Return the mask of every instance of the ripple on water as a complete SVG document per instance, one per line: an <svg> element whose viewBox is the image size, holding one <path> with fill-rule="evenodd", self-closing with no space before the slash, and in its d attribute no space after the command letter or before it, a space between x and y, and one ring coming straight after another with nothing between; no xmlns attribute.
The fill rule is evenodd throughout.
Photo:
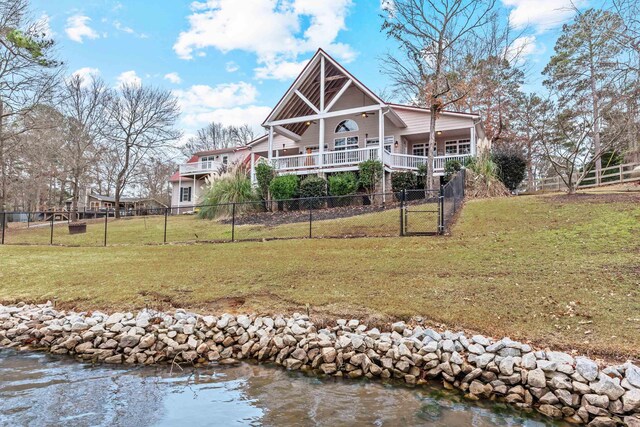
<svg viewBox="0 0 640 427"><path fill-rule="evenodd" d="M322 379L297 372L288 372L280 368L252 364L171 371L169 367L130 367L81 364L71 360L40 353L18 353L7 350L0 350L0 425L19 425L42 426L64 423L76 426L125 426L220 425L315 426L320 425L341 426L360 425L383 426L495 426L542 426L548 424L540 418L530 419L508 407L467 402L456 393L437 388L409 388L365 380Z"/></svg>

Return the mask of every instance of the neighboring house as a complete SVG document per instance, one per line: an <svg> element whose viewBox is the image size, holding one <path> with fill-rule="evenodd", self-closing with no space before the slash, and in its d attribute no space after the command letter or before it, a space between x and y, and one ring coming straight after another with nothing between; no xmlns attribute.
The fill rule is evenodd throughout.
<svg viewBox="0 0 640 427"><path fill-rule="evenodd" d="M105 196L91 192L87 192L78 202L78 211L87 212L95 212L115 209L115 198L111 196ZM121 197L119 204L119 209L126 212L133 211L137 211L141 213L145 211L163 209L169 206L153 198L149 198ZM67 210L71 210L72 204L72 198L65 201Z"/></svg>
<svg viewBox="0 0 640 427"><path fill-rule="evenodd" d="M360 162L371 159L379 160L384 164L385 175L380 191L390 191L389 176L392 171L417 171L419 165L426 163L429 137L430 113L428 109L385 102L360 82L320 48L309 62L263 123L267 133L244 147L217 151L215 155L227 154L230 160L246 162L250 168L252 181L255 182L254 168L257 159L264 159L275 168L278 174L323 175L344 171L357 171ZM485 135L480 116L476 114L442 111L437 118L434 175L443 176L445 164L449 159L463 160L491 147ZM202 194L204 179L211 171L209 153L196 153L173 177L174 188L173 207L197 204L198 196Z"/></svg>
<svg viewBox="0 0 640 427"><path fill-rule="evenodd" d="M240 147L231 147L194 153L192 157L186 163L179 166L179 170L172 175L170 182L172 186L171 203L172 208L183 208L183 211L191 211L195 205L199 203L207 185L207 180L210 176L218 174L229 166L244 162L247 163L252 150L247 146Z"/></svg>

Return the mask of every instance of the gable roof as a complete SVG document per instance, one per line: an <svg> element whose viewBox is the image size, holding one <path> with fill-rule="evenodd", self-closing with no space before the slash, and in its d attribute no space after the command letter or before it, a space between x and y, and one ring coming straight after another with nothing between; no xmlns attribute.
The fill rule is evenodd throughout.
<svg viewBox="0 0 640 427"><path fill-rule="evenodd" d="M388 106L382 99L362 83L322 49L318 49L314 55L275 106L263 123L263 127L278 119L287 119L317 114L316 110L320 110L320 79L323 58L325 65L325 107L329 105L348 82L370 98L373 102L381 107ZM306 129L306 125L302 122L282 126L287 130L301 136ZM398 117L393 117L394 122L403 125L402 120ZM302 99L299 95L304 96L309 102Z"/></svg>

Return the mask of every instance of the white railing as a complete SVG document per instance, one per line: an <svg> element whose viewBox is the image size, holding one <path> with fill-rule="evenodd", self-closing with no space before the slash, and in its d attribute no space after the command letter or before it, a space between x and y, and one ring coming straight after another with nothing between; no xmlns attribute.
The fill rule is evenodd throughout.
<svg viewBox="0 0 640 427"><path fill-rule="evenodd" d="M420 156L392 153L385 153L385 164L386 164L394 168L404 169L417 170L420 165L426 164L428 160L427 156ZM467 154L465 155L456 155L434 156L434 171L443 171L448 160L456 160L463 164L466 159L472 155Z"/></svg>
<svg viewBox="0 0 640 427"><path fill-rule="evenodd" d="M379 147L365 147L367 148L362 148L338 151L332 151L324 153L323 158L323 165L328 167L345 165L356 164L369 160L375 160L379 159Z"/></svg>
<svg viewBox="0 0 640 427"><path fill-rule="evenodd" d="M457 161L464 165L465 160L471 156L471 154L467 154L463 155L454 155L436 156L434 159L434 170L441 171L445 169L446 162L453 160Z"/></svg>
<svg viewBox="0 0 640 427"><path fill-rule="evenodd" d="M319 166L320 155L316 153L311 154L306 154L280 157L272 159L273 167L278 170L294 170L315 168Z"/></svg>
<svg viewBox="0 0 640 427"><path fill-rule="evenodd" d="M210 161L202 161L195 163L188 163L180 165L179 170L181 175L187 175L196 173L208 173L217 172L224 164L220 162Z"/></svg>
<svg viewBox="0 0 640 427"><path fill-rule="evenodd" d="M338 151L330 151L323 153L322 162L322 167L320 164L320 153L286 156L272 159L272 163L275 169L282 171L294 171L327 168L331 168L343 166L354 166L367 160L380 160L380 151L379 147L368 147L362 148ZM385 152L382 159L385 166L392 168L400 169L417 170L420 165L426 164L428 160L426 156L418 156ZM438 156L434 157L434 171L440 172L444 170L446 162L450 160L456 160L462 163L471 155L468 154L464 155L454 155Z"/></svg>

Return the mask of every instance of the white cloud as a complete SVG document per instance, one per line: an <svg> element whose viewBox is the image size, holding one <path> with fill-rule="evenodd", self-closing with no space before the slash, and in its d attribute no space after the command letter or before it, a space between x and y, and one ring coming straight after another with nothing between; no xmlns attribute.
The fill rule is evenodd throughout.
<svg viewBox="0 0 640 427"><path fill-rule="evenodd" d="M226 125L239 125L247 123L254 127L259 126L270 111L270 107L253 105L258 95L258 91L252 84L244 82L220 84L216 86L200 85L195 85L186 90L174 90L173 92L177 97L182 110L182 124L188 130L194 131L212 121L220 122Z"/></svg>
<svg viewBox="0 0 640 427"><path fill-rule="evenodd" d="M131 71L126 71L120 74L117 78L117 87L121 87L125 85L139 85L142 83L142 79L138 76L134 70L129 70Z"/></svg>
<svg viewBox="0 0 640 427"><path fill-rule="evenodd" d="M188 18L190 29L181 32L174 46L174 50L180 58L191 59L205 48L213 47L225 53L234 50L242 50L256 54L258 65L255 72L263 78L291 78L291 72L275 72L276 65L283 64L291 70L293 64L300 63L299 56L314 51L320 47L337 56L340 61L348 62L354 59L355 53L350 46L335 41L339 33L346 28L345 19L352 4L352 0L317 1L313 0L296 0L277 2L273 0L209 0L205 2L192 2L192 13ZM270 25L256 25L267 21Z"/></svg>
<svg viewBox="0 0 640 427"><path fill-rule="evenodd" d="M225 70L230 73L233 73L239 70L239 66L233 61L230 61L225 64Z"/></svg>
<svg viewBox="0 0 640 427"><path fill-rule="evenodd" d="M70 39L79 43L83 43L83 38L95 39L100 37L98 33L93 29L89 25L91 18L87 16L81 15L73 15L67 19L67 25L65 29L66 34Z"/></svg>
<svg viewBox="0 0 640 427"><path fill-rule="evenodd" d="M539 33L551 30L560 26L572 17L575 13L574 7L580 7L585 4L587 0L502 0L504 6L512 9L509 14L509 22L511 26L517 29L522 29L529 26Z"/></svg>
<svg viewBox="0 0 640 427"><path fill-rule="evenodd" d="M84 80L86 80L90 77L95 77L99 75L101 71L97 68L88 67L84 67L77 70L72 73L72 76L78 76Z"/></svg>
<svg viewBox="0 0 640 427"><path fill-rule="evenodd" d="M147 35L143 33L139 33L130 27L123 25L119 20L118 22L117 20L113 22L113 26L119 31L129 34L131 34L137 37L142 38L148 38L148 36Z"/></svg>
<svg viewBox="0 0 640 427"><path fill-rule="evenodd" d="M291 61L266 60L263 67L258 67L254 69L256 78L261 79L268 79L287 80L297 77L304 67L308 62L308 59L300 62Z"/></svg>
<svg viewBox="0 0 640 427"><path fill-rule="evenodd" d="M164 78L172 83L177 84L179 84L183 81L177 72L172 72L164 75Z"/></svg>
<svg viewBox="0 0 640 427"><path fill-rule="evenodd" d="M225 108L251 104L256 100L258 93L257 89L251 84L244 82L221 84L213 87L206 85L195 85L186 90L173 90L174 94L177 96L184 111L187 112L206 111L217 108Z"/></svg>
<svg viewBox="0 0 640 427"><path fill-rule="evenodd" d="M43 33L45 38L50 39L55 36L55 32L51 29L50 22L50 17L46 14L42 14L36 22L38 32Z"/></svg>
<svg viewBox="0 0 640 427"><path fill-rule="evenodd" d="M516 38L509 47L506 52L506 57L510 62L514 62L517 64L521 64L525 62L529 56L543 53L545 49L543 45L538 44L536 36L531 35L527 35Z"/></svg>

